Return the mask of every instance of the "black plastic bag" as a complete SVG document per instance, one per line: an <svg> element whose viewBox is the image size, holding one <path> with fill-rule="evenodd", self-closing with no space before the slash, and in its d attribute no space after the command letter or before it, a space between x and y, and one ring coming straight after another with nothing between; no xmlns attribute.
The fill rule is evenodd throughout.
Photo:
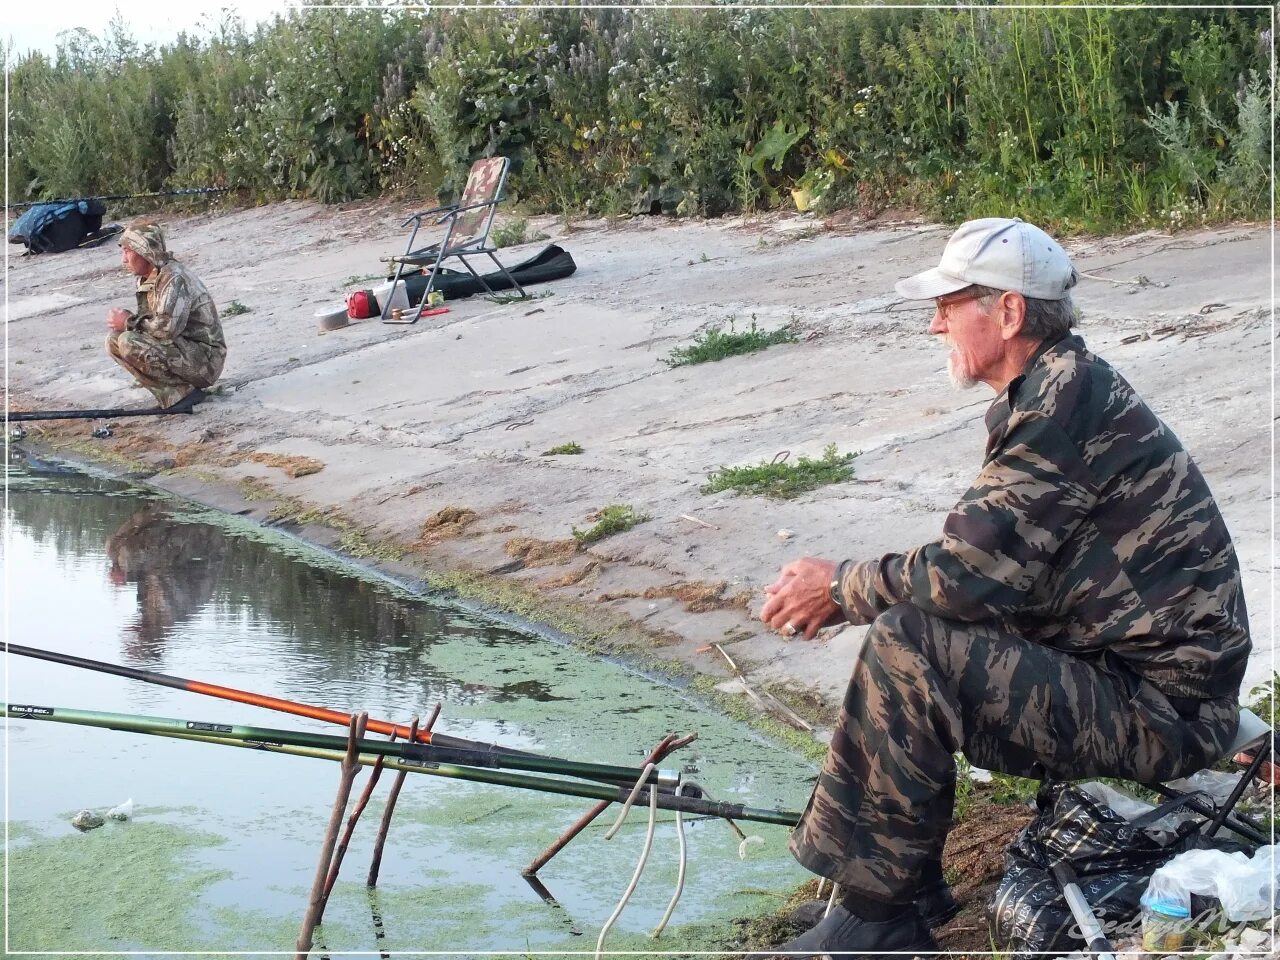
<svg viewBox="0 0 1280 960"><path fill-rule="evenodd" d="M1116 941L1139 933L1139 902L1154 871L1180 852L1207 844L1199 830L1203 820L1189 820L1170 830L1153 830L1151 826L1202 793L1175 798L1130 822L1079 787L1059 782L1043 785L1036 798L1038 816L1020 832L1005 853L1006 872L987 908L996 949L1016 955L1082 950L1085 946L1070 910L1050 870L1053 864L1067 860L1078 876L1081 890L1109 938Z"/></svg>

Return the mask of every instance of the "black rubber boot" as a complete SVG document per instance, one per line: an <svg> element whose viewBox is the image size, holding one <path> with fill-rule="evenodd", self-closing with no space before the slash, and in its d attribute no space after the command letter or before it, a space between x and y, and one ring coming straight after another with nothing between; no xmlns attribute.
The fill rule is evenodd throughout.
<svg viewBox="0 0 1280 960"><path fill-rule="evenodd" d="M945 880L939 880L934 884L921 890L915 903L929 929L936 929L953 919L961 909L951 889Z"/></svg>
<svg viewBox="0 0 1280 960"><path fill-rule="evenodd" d="M167 413L191 413L194 407L207 397L207 393L203 389L195 388L170 406L163 408Z"/></svg>
<svg viewBox="0 0 1280 960"><path fill-rule="evenodd" d="M935 929L947 923L959 913L960 907L946 881L939 880L934 884L921 890L915 902L918 909L927 926L931 929ZM814 899L802 903L793 910L790 916L791 921L799 927L806 929L814 926L821 921L827 908L828 899Z"/></svg>
<svg viewBox="0 0 1280 960"><path fill-rule="evenodd" d="M748 955L748 960L763 960L775 957L805 958L827 955L858 960L871 960L889 953L926 955L940 952L940 948L932 936L919 910L914 904L903 914L891 920L880 922L867 921L853 914L843 904L834 904L828 916L810 930L770 950ZM903 955L883 960L908 960Z"/></svg>

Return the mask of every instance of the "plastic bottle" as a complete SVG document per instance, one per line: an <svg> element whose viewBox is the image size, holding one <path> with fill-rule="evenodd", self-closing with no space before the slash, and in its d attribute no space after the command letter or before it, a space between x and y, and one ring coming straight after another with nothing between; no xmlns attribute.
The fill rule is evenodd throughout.
<svg viewBox="0 0 1280 960"><path fill-rule="evenodd" d="M1174 952L1183 949L1191 925L1189 904L1176 897L1148 891L1141 901L1142 936L1143 950L1150 953Z"/></svg>

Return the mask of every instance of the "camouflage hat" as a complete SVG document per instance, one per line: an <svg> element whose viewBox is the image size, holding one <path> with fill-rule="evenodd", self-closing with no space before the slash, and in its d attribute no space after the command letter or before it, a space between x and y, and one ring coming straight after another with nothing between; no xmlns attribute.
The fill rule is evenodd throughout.
<svg viewBox="0 0 1280 960"><path fill-rule="evenodd" d="M135 221L127 226L121 235L119 243L123 247L131 250L158 267L173 259L167 250L163 233L159 224L151 221Z"/></svg>

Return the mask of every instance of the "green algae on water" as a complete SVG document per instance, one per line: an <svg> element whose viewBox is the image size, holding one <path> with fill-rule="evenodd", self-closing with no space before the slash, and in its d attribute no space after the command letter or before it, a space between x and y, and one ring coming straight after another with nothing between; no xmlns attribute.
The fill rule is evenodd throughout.
<svg viewBox="0 0 1280 960"><path fill-rule="evenodd" d="M222 844L223 839L211 833L181 828L172 824L134 821L80 834L31 841L8 852L9 886L8 948L11 952L107 950L111 951L199 949L202 945L193 938L194 927L186 918L202 891L230 874L191 866L193 851Z"/></svg>

